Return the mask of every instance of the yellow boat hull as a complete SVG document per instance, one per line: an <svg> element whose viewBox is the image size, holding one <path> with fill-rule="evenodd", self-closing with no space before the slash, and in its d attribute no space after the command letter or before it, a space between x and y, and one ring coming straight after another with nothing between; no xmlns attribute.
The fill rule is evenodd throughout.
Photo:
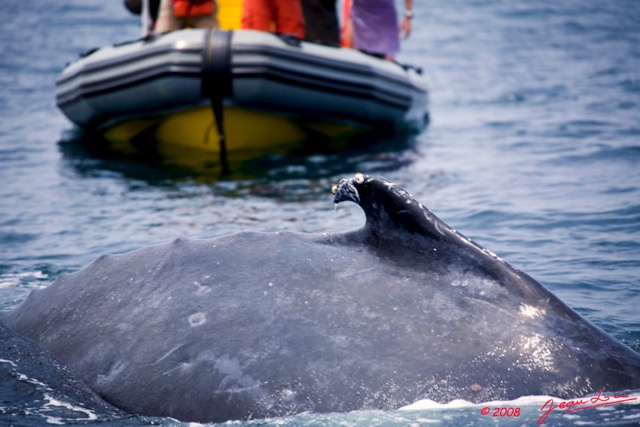
<svg viewBox="0 0 640 427"><path fill-rule="evenodd" d="M283 149L304 144L310 139L326 138L331 139L349 136L364 130L345 124L304 120L294 120L290 117L248 110L235 107L224 107L224 127L228 152L277 152ZM143 137L154 141L154 145L160 152L170 147L201 150L216 153L220 153L220 141L218 131L211 108L204 106L173 113L160 117L136 119L122 122L107 128L104 132L105 139L121 151L136 150L131 144Z"/></svg>

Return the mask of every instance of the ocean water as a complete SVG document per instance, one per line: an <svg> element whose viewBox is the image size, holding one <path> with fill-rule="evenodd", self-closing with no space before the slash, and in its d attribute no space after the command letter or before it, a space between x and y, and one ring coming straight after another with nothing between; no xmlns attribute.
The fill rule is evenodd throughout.
<svg viewBox="0 0 640 427"><path fill-rule="evenodd" d="M423 133L408 139L370 137L369 144L260 158L249 162L228 178L220 181L214 166L186 167L174 158L142 158L89 150L77 143L77 132L55 107L53 83L65 64L87 49L138 37L138 22L116 1L31 2L4 0L0 43L0 310L8 310L61 273L75 271L102 254L123 252L182 236L200 238L247 230L265 231L334 232L361 227L364 218L356 205L333 207L330 184L357 171L377 175L398 183L449 224L537 279L577 312L636 351L640 351L640 59L640 2L633 0L593 0L543 1L487 0L415 1L414 31L398 59L423 67L431 86L431 124ZM426 401L408 411L362 411L346 414L304 414L289 418L251 421L249 425L534 425L547 397L529 397L524 400L473 405L457 401L443 407ZM41 398L20 398L0 387L0 424L79 423L91 416L52 396L46 385L35 385ZM570 413L556 411L548 417L548 425L640 424L639 401ZM113 418L108 423L179 425L173 419ZM521 409L519 417L481 415L483 406ZM18 377L20 365L9 368Z"/></svg>

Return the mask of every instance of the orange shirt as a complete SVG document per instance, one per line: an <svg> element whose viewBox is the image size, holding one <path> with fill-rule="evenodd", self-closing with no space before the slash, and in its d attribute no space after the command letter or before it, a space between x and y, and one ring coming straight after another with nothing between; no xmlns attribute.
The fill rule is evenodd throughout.
<svg viewBox="0 0 640 427"><path fill-rule="evenodd" d="M253 29L267 32L272 31L283 34L291 34L303 40L305 34L304 29L304 21L301 6L299 0L245 0L242 21L242 27L245 29Z"/></svg>

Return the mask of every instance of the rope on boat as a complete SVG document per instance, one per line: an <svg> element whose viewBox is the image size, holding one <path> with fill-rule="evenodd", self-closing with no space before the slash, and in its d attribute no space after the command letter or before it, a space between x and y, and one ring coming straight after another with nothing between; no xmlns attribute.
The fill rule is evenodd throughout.
<svg viewBox="0 0 640 427"><path fill-rule="evenodd" d="M219 138L220 152L220 161L223 175L227 175L230 172L227 155L226 136L224 128L224 112L223 101L225 97L231 97L233 91L231 73L231 40L232 32L214 29L206 31L205 39L205 47L203 51L203 60L201 86L201 91L202 95L210 99L212 109L215 120Z"/></svg>

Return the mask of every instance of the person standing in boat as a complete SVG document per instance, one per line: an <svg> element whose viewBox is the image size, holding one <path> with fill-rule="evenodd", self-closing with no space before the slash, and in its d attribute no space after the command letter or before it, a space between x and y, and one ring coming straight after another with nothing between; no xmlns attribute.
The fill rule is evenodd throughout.
<svg viewBox="0 0 640 427"><path fill-rule="evenodd" d="M218 27L217 16L217 6L214 0L162 0L161 3L157 21L155 24L155 31L160 34L186 28L214 28Z"/></svg>
<svg viewBox="0 0 640 427"><path fill-rule="evenodd" d="M242 25L242 29L251 29L268 32L272 31L281 34L291 35L303 40L305 36L305 25L300 0L245 0L243 8Z"/></svg>
<svg viewBox="0 0 640 427"><path fill-rule="evenodd" d="M412 8L413 0L404 0L405 8L402 20L398 29L398 19L394 0L347 0L347 6L344 13L347 17L345 25L343 45L347 47L352 47L366 53L371 54L389 60L394 60L395 56L400 50L400 36L405 39L411 34L411 20L413 16ZM350 9L348 3L352 3Z"/></svg>
<svg viewBox="0 0 640 427"><path fill-rule="evenodd" d="M336 0L301 0L301 4L305 23L305 40L313 42L336 47L340 46L340 33L336 8Z"/></svg>

